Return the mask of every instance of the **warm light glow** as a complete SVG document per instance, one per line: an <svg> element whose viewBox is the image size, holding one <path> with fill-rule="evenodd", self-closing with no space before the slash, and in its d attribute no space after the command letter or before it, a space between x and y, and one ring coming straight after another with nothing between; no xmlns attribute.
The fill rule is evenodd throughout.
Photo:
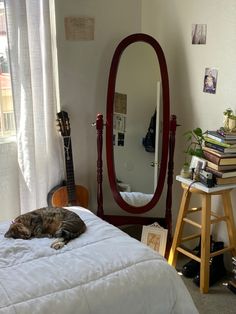
<svg viewBox="0 0 236 314"><path fill-rule="evenodd" d="M7 140L15 134L15 120L14 116L13 103L11 82L11 78L9 68L8 43L7 38L5 13L4 2L0 0L0 140Z"/></svg>

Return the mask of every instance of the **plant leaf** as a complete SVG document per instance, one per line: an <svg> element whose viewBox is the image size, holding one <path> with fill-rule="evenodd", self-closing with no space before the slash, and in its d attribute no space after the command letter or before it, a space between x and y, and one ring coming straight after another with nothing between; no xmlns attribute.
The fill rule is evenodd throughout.
<svg viewBox="0 0 236 314"><path fill-rule="evenodd" d="M201 128L196 128L193 130L193 134L194 132L198 137L202 137L202 135L203 133Z"/></svg>

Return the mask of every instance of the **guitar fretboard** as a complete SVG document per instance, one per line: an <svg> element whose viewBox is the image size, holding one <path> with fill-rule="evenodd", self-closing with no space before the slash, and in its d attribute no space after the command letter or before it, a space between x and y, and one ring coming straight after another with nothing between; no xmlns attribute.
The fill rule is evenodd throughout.
<svg viewBox="0 0 236 314"><path fill-rule="evenodd" d="M76 193L74 176L73 159L72 148L71 143L71 139L68 135L68 137L64 137L64 149L65 155L66 175L66 181L68 196L68 201L70 204L77 199L76 198Z"/></svg>

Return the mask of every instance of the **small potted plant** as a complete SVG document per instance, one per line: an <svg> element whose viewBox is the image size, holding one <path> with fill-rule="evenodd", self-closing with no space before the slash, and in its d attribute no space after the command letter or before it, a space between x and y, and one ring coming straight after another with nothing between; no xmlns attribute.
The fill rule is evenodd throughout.
<svg viewBox="0 0 236 314"><path fill-rule="evenodd" d="M196 156L202 158L204 157L202 146L203 146L204 136L205 132L203 133L202 129L198 127L192 130L185 132L184 135L188 144L187 148L185 152L187 154L191 156Z"/></svg>
<svg viewBox="0 0 236 314"><path fill-rule="evenodd" d="M203 149L204 134L201 128L200 129L199 127L192 130L190 130L184 133L184 135L186 139L188 145L185 151L186 156L185 157L185 161L182 169L181 170L181 176L189 178L191 175L190 169L189 168L190 164L189 157L192 158L192 156L196 156L200 158L204 158Z"/></svg>

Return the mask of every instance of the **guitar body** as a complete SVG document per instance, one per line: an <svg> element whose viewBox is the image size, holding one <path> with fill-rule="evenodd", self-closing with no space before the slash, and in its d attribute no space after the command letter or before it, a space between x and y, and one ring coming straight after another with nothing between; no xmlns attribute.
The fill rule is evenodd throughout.
<svg viewBox="0 0 236 314"><path fill-rule="evenodd" d="M75 185L75 200L69 201L68 194L67 186L59 186L54 189L49 193L48 198L48 202L49 206L55 207L76 206L81 206L87 208L88 208L89 194L87 189L83 186L79 185Z"/></svg>
<svg viewBox="0 0 236 314"><path fill-rule="evenodd" d="M62 184L57 186L51 190L48 194L47 201L49 206L54 207L76 206L80 206L88 208L89 196L88 190L83 186L75 184L74 176L73 159L71 138L71 134L70 124L69 120L68 113L64 111L62 111L57 114L58 119L57 120L60 128L60 132L63 138L64 151L65 155L66 180Z"/></svg>

